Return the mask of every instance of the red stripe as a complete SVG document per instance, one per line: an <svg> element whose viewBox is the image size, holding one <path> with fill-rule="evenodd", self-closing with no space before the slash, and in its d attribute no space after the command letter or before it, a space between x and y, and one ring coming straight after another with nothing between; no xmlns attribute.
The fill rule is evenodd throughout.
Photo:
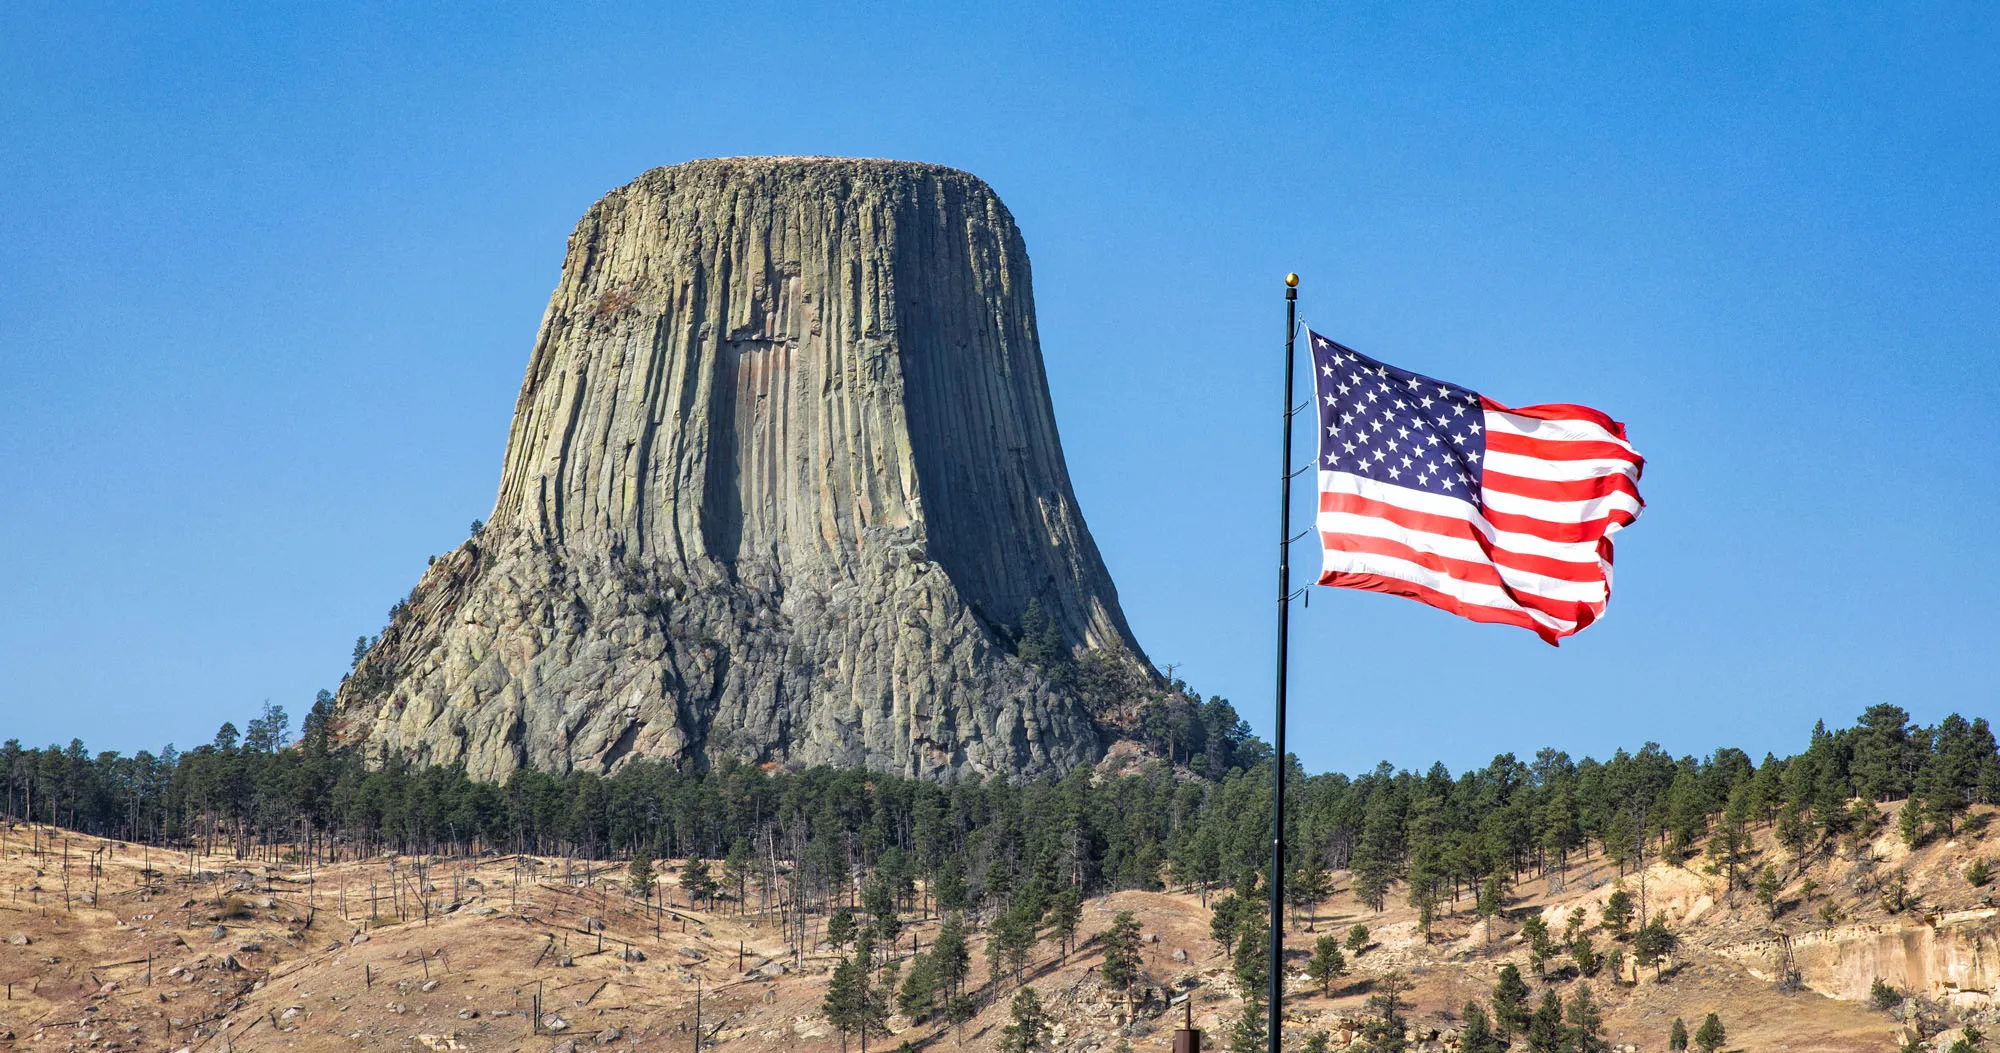
<svg viewBox="0 0 2000 1053"><path fill-rule="evenodd" d="M1579 601L1561 600L1519 590L1507 584L1491 564L1458 560L1386 539L1363 535L1322 532L1323 547L1335 551L1374 554L1401 559L1465 582L1496 587L1521 606L1567 620L1576 620L1592 610L1592 605Z"/></svg>
<svg viewBox="0 0 2000 1053"><path fill-rule="evenodd" d="M1579 440L1551 440L1488 430L1485 446L1489 452L1499 452L1552 461L1596 459L1618 459L1643 467L1644 458L1621 446L1607 441Z"/></svg>
<svg viewBox="0 0 2000 1053"><path fill-rule="evenodd" d="M1467 603L1422 585L1382 575L1329 572L1322 575L1318 582L1322 585L1359 589L1407 597L1473 621L1520 626L1529 629L1552 645L1556 645L1561 637L1570 635L1587 625L1587 621L1579 622L1575 629L1563 632L1541 625L1523 612Z"/></svg>
<svg viewBox="0 0 2000 1053"><path fill-rule="evenodd" d="M1587 501L1617 493L1627 494L1644 505L1632 478L1620 473L1580 480L1558 481L1528 478L1486 469L1482 474L1482 489L1553 502Z"/></svg>
<svg viewBox="0 0 2000 1053"><path fill-rule="evenodd" d="M1565 542L1593 542L1602 540L1611 524L1630 525L1637 517L1625 510L1616 510L1599 519L1570 523L1552 522L1524 515L1496 511L1485 507L1482 512L1487 521L1498 530L1528 534L1552 541Z"/></svg>
<svg viewBox="0 0 2000 1053"><path fill-rule="evenodd" d="M1570 581L1602 581L1602 572L1595 562L1565 561L1542 555L1524 553L1498 546L1488 540L1469 520L1417 511L1351 494L1326 492L1321 495L1321 511L1352 514L1380 519L1409 530L1469 541L1480 546L1496 564L1515 569Z"/></svg>
<svg viewBox="0 0 2000 1053"><path fill-rule="evenodd" d="M1481 401L1484 408L1535 419L1550 420L1586 420L1597 424L1621 439L1627 439L1624 425L1612 419L1601 411L1573 404L1545 404L1518 408L1505 406L1492 399L1482 395Z"/></svg>

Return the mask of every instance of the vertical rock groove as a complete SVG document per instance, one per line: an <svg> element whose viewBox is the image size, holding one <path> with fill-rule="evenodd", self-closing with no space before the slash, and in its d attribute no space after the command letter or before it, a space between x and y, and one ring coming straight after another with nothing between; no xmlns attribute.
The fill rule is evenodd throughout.
<svg viewBox="0 0 2000 1053"><path fill-rule="evenodd" d="M521 766L601 771L636 756L701 767L727 756L776 764L858 764L915 775L1060 771L1100 755L1100 720L1072 692L1012 653L1011 631L1037 599L1071 648L1147 669L1073 496L1046 387L1024 242L1009 213L983 181L938 165L831 158L733 158L656 168L592 205L576 228L528 365L503 461L498 499L485 532L435 564L341 691L336 726L344 740L493 778Z"/></svg>

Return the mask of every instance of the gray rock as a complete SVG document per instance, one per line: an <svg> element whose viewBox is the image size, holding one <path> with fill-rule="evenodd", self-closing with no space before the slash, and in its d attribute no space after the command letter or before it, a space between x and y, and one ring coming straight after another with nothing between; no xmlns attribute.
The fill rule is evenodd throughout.
<svg viewBox="0 0 2000 1053"><path fill-rule="evenodd" d="M226 927L218 924L213 929L211 933L212 940L219 941L224 939L228 936L228 931Z"/></svg>
<svg viewBox="0 0 2000 1053"><path fill-rule="evenodd" d="M8 941L10 945L21 946L26 946L32 944L32 938L25 934L17 932L11 935Z"/></svg>
<svg viewBox="0 0 2000 1053"><path fill-rule="evenodd" d="M1062 645L1138 682L1152 679L1071 491L1044 376L1025 245L1006 208L980 179L936 165L820 158L705 160L651 171L593 205L575 230L518 399L496 504L484 532L434 562L341 690L335 725L343 739L496 778L519 768L606 771L640 755L701 766L725 756L785 764L865 765L919 776L1063 771L1100 757L1099 714L1011 646L1030 599L1040 600Z"/></svg>
<svg viewBox="0 0 2000 1053"><path fill-rule="evenodd" d="M596 1035L594 1040L596 1044L607 1045L618 1041L623 1035L622 1029L616 1027L612 1027L603 1030Z"/></svg>

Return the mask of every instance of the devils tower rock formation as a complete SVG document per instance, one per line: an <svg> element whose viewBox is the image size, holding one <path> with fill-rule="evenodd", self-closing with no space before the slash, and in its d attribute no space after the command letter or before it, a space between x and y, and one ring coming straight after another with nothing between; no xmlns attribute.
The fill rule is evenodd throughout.
<svg viewBox="0 0 2000 1053"><path fill-rule="evenodd" d="M1098 717L1048 667L1015 655L1013 642L1033 599L1075 656L1148 672L1072 493L1046 388L1023 238L993 190L969 174L933 165L850 159L766 158L698 161L651 171L594 204L574 232L517 401L496 505L483 532L434 564L340 692L334 726L344 740L493 778L518 768L607 770L634 756L700 767L729 756L760 763L859 765L913 775L1061 771L1101 754Z"/></svg>

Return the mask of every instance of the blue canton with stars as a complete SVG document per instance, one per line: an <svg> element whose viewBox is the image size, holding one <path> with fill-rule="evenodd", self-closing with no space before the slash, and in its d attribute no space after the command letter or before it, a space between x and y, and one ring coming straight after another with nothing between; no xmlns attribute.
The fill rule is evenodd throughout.
<svg viewBox="0 0 2000 1053"><path fill-rule="evenodd" d="M1353 473L1377 481L1478 503L1485 454L1484 416L1479 396L1471 390L1389 366L1309 331L1320 426L1318 469Z"/></svg>

